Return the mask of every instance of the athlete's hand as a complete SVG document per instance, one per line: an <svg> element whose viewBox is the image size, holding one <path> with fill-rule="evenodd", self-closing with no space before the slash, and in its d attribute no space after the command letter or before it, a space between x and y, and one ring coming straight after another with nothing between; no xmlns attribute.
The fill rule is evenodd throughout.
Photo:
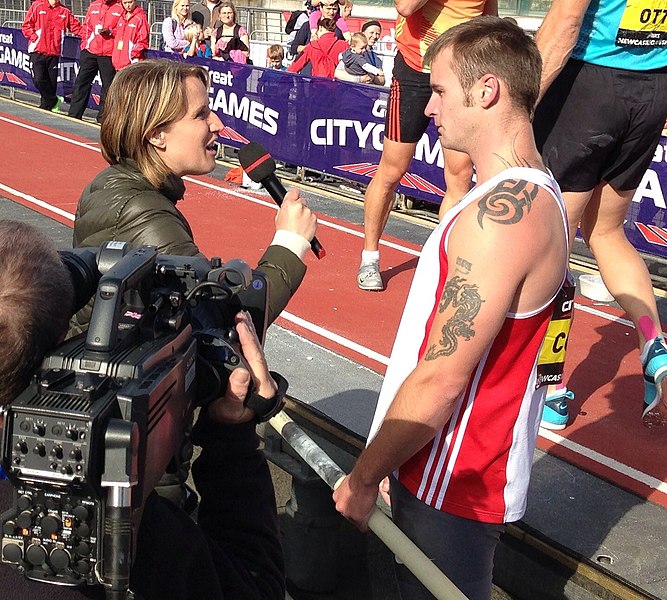
<svg viewBox="0 0 667 600"><path fill-rule="evenodd" d="M359 529L364 532L368 530L368 521L372 512L376 506L378 490L377 484L370 486L365 486L356 480L353 475L345 477L336 488L333 493L333 499L335 503L336 510L355 525Z"/></svg>

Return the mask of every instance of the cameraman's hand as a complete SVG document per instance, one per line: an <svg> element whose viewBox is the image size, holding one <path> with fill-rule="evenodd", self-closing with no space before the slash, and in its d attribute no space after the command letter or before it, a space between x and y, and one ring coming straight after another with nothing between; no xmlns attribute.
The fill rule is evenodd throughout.
<svg viewBox="0 0 667 600"><path fill-rule="evenodd" d="M264 354L256 334L251 318L247 312L243 311L237 314L235 318L237 331L243 355L251 372L243 368L237 368L230 375L226 392L224 396L215 400L209 404L208 411L209 417L214 420L230 424L237 424L246 422L255 418L255 412L243 405L251 380L254 382L255 390L265 398L272 398L277 393L277 385L270 375Z"/></svg>
<svg viewBox="0 0 667 600"><path fill-rule="evenodd" d="M286 230L298 234L310 242L315 235L317 227L317 218L310 208L308 208L306 199L301 197L299 189L293 188L288 191L278 212L275 220L276 226L276 230Z"/></svg>

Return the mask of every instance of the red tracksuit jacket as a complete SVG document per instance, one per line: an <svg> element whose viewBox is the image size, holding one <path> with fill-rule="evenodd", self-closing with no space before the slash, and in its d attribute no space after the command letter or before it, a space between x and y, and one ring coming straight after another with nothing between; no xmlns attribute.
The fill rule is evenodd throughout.
<svg viewBox="0 0 667 600"><path fill-rule="evenodd" d="M128 65L134 60L142 59L149 46L149 27L147 15L141 7L136 6L129 16L125 12L118 22L114 37L114 44L112 56L112 62L115 69L118 70Z"/></svg>
<svg viewBox="0 0 667 600"><path fill-rule="evenodd" d="M323 35L318 39L311 42L306 46L301 56L293 63L288 67L288 71L298 73L308 62L312 63L312 75L324 77L333 78L336 66L339 61L339 55L351 46L345 41L337 39L333 31Z"/></svg>
<svg viewBox="0 0 667 600"><path fill-rule="evenodd" d="M119 20L123 14L124 10L119 0L95 0L89 7L84 20L83 26L85 31L82 37L81 50L86 50L92 54L100 56L112 56L114 44L114 33ZM102 29L111 29L111 35L102 36L98 33Z"/></svg>
<svg viewBox="0 0 667 600"><path fill-rule="evenodd" d="M47 0L38 0L31 5L22 25L22 32L29 42L28 51L50 56L61 56L62 42L65 32L69 31L78 36L82 36L84 30L80 22L75 18L70 10L58 2L52 7Z"/></svg>

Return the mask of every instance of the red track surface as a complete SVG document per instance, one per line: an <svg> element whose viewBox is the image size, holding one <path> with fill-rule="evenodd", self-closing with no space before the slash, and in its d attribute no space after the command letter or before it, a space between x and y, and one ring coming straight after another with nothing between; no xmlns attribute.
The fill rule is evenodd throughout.
<svg viewBox="0 0 667 600"><path fill-rule="evenodd" d="M568 354L568 387L577 393L569 413L576 418L566 430L539 440L539 447L667 508L667 464L664 459L667 430L647 430L640 422L643 391L634 331L629 326L583 310L594 303L579 297ZM403 250L382 248L386 292L375 294L360 291L355 284L361 241L356 235L325 225L330 222L360 232L360 227L324 217L317 234L328 254L321 262L309 253L307 278L279 323L311 340L383 373L383 358L388 357L417 258ZM73 214L82 189L106 164L94 144L50 130L65 139L47 136L45 127L23 122L36 130L19 126L16 118L0 114L0 193L70 226L71 220L26 200L10 190L26 194ZM193 226L197 243L207 256L216 256L224 249L223 260L240 256L251 262L259 257L272 235L275 209L265 196L256 196L209 178L197 179L232 193L190 182L184 200L179 206ZM330 339L331 333L362 346L356 350ZM612 317L622 315L607 306L595 306ZM294 323L291 314L307 322L303 327ZM312 332L310 323L323 329L320 333ZM405 248L410 244L391 239ZM239 191L245 198L234 196Z"/></svg>

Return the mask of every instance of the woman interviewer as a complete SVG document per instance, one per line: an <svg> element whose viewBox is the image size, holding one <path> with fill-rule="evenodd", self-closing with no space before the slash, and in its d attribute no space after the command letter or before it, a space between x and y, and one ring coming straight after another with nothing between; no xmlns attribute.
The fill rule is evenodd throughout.
<svg viewBox="0 0 667 600"><path fill-rule="evenodd" d="M192 465L195 482L202 497L199 512L199 528L214 542L202 543L200 534L185 532L182 520L166 523L163 515L144 511L135 571L159 598L211 598L234 597L259 600L284 598L283 566L275 516L275 500L266 464L257 457L253 415L242 403L251 376L260 395L270 398L276 384L267 374L248 316L238 315L237 327L244 355L247 351L252 374L233 372L224 402L215 402L201 415L192 435L194 443L203 447L202 457ZM184 176L209 174L215 168L216 142L223 123L208 107L208 70L192 63L164 60L145 60L120 70L109 89L99 137L103 156L110 165L83 190L76 212L73 241L75 247L98 246L105 240L127 241L133 246L155 245L160 253L191 256L199 254L189 223L175 205L185 193ZM317 219L296 190L289 191L276 215L276 235L257 265L266 274L269 285L269 323L277 317L302 282L306 268L302 260L316 231ZM179 535L183 538L182 564L161 563L153 555L164 550L162 541L142 545L142 531L171 527L176 531L174 546L180 548ZM184 508L183 484L187 478L189 459L179 458L177 472L165 474L155 490ZM78 312L72 333L88 325L90 307L86 313ZM230 488L248 489L250 496L230 494ZM247 458L255 457L252 465L242 460L244 451ZM252 489L244 485L248 476L253 483ZM219 423L237 423L233 429ZM239 506L244 515L229 508Z"/></svg>
<svg viewBox="0 0 667 600"><path fill-rule="evenodd" d="M209 84L208 72L201 66L162 59L145 61L131 65L120 71L109 90L100 135L102 154L111 166L103 171L84 189L77 207L73 238L75 247L98 246L105 240L127 241L133 246L148 244L156 246L160 253L191 256L199 254L190 226L176 205L186 192L182 176L208 174L215 168L216 142L223 123L210 111L207 92ZM257 266L266 273L270 288L269 322L273 321L283 309L302 281L306 268L302 260L317 227L316 218L295 189L289 191L276 217L276 235ZM87 323L89 313L76 316L80 324Z"/></svg>

